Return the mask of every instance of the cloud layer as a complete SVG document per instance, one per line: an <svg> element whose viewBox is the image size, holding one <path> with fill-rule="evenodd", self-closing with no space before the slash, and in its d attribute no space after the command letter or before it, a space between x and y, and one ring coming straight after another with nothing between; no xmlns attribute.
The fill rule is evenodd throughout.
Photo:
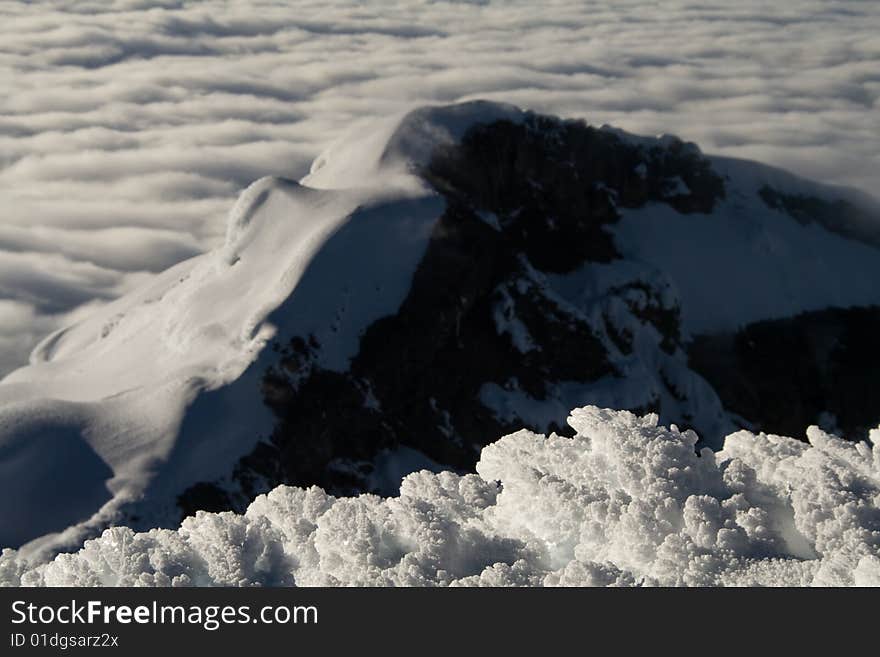
<svg viewBox="0 0 880 657"><path fill-rule="evenodd" d="M131 0L92 2L60 0L38 3L0 2L0 76L5 84L0 109L0 375L24 361L35 339L87 305L113 298L168 265L220 242L226 213L240 187L265 174L304 175L311 160L332 140L371 119L421 103L484 97L645 133L675 132L713 152L764 160L819 179L875 190L880 177L880 12L862 2L792 2L770 8L758 3L664 2L649 6L639 2L302 2Z"/></svg>

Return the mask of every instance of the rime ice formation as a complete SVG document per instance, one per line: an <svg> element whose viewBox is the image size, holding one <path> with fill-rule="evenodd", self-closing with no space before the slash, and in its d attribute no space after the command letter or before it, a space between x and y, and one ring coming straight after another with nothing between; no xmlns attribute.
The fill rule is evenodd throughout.
<svg viewBox="0 0 880 657"><path fill-rule="evenodd" d="M202 512L185 520L178 530L158 529L138 534L125 527L110 528L76 553L60 555L48 563L31 568L10 549L0 559L0 582L9 585L119 585L166 586L209 585L550 586L879 585L880 577L880 428L871 434L872 444L847 442L811 427L807 443L784 437L740 432L727 437L722 452L694 451L695 433L657 426L657 417L586 407L572 411L569 422L577 433L573 438L539 435L523 429L484 448L475 475L417 472L405 477L398 497L384 499L371 495L338 499L317 488L279 487L255 500L244 514Z"/></svg>

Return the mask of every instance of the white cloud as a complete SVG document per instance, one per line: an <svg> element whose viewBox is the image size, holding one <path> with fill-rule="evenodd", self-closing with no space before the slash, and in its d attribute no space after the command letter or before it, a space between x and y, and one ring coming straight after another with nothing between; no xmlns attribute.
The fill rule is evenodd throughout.
<svg viewBox="0 0 880 657"><path fill-rule="evenodd" d="M768 161L823 180L876 190L880 179L880 16L869 3L800 1L768 6L764 3L516 2L226 2L122 1L89 3L58 0L39 3L0 2L0 212L0 249L30 253L13 278L0 278L3 298L34 308L34 321L24 331L52 324L33 292L70 303L111 296L120 290L115 283L87 281L76 295L68 274L74 264L108 269L108 281L138 270L153 271L221 239L225 212L240 187L263 174L303 175L315 154L353 122L387 114L421 102L486 97L646 133L676 132L707 150ZM0 343L0 374L24 359L32 339L20 333L13 343Z"/></svg>

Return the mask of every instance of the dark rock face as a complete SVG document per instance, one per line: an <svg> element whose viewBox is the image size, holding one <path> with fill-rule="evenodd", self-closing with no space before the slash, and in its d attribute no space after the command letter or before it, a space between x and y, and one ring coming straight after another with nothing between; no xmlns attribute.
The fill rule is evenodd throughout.
<svg viewBox="0 0 880 657"><path fill-rule="evenodd" d="M422 176L451 201L496 214L512 249L524 253L538 270L567 272L586 261L607 262L618 255L610 235L602 227L619 219L616 206L636 208L650 201L665 202L681 212L711 212L715 202L724 196L724 184L695 146L672 138L665 146L657 142L648 148L630 143L613 132L596 129L580 121L564 121L549 117L531 116L522 124L504 121L474 127L458 145L438 149ZM678 177L690 191L683 194L670 183Z"/></svg>
<svg viewBox="0 0 880 657"><path fill-rule="evenodd" d="M817 423L851 438L864 438L869 430L877 425L880 406L880 389L877 385L877 375L880 371L880 307L830 309L779 320L757 322L734 334L707 336L696 339L689 349L690 366L709 380L727 408L753 424L756 430L799 437L807 426Z"/></svg>
<svg viewBox="0 0 880 657"><path fill-rule="evenodd" d="M672 139L645 147L580 122L530 115L522 125L504 121L472 128L458 145L437 150L421 176L447 200L447 210L438 220L408 294L399 311L368 326L348 373L327 372L314 364L321 346L311 336L295 336L275 346L279 361L263 375L263 398L279 420L272 436L238 464L234 476L242 501L275 484L318 485L340 495L370 490L369 478L377 452L402 445L417 449L438 463L461 471L472 470L483 444L523 426L500 419L480 401L480 388L488 382L502 386L512 381L533 399L545 399L548 384L564 381L591 381L618 373L593 323L564 307L540 282L541 273L566 273L591 262L608 262L619 257L607 226L619 220L618 206L637 207L649 201L666 202L682 212L709 212L724 192L724 184L694 146ZM632 308L639 321L656 326L665 351L673 352L679 344L678 308L665 308L648 283L635 284L648 302ZM219 486L203 483L186 491L178 502L185 511L227 504L229 498ZM623 351L631 351L632 332L605 318L601 329ZM498 314L517 318L532 344L516 344L512 334L499 332ZM548 428L561 432L567 430L564 413ZM611 291L625 300L634 291L630 285ZM670 190L677 176L691 191Z"/></svg>
<svg viewBox="0 0 880 657"><path fill-rule="evenodd" d="M234 508L234 504L228 493L220 487L212 483L200 482L188 489L180 498L178 504L184 517L193 515L200 510L216 513ZM131 519L136 522L137 518Z"/></svg>

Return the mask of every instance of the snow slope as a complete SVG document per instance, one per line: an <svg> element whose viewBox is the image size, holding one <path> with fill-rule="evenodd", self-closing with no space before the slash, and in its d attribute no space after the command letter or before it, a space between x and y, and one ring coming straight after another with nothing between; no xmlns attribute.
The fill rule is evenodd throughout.
<svg viewBox="0 0 880 657"><path fill-rule="evenodd" d="M0 545L20 547L19 557L35 563L78 546L111 524L127 523L138 529L178 524L177 497L192 484L228 480L236 463L271 435L275 421L262 392L264 373L279 360L270 347L276 337L307 336L316 346L312 366L345 373L368 326L398 311L408 294L434 228L449 203L419 175L437 148L455 146L471 126L502 120L520 126L529 115L511 106L475 102L446 107L424 108L346 137L330 147L301 182L266 177L247 188L229 214L226 243L219 249L177 264L134 292L99 309L87 319L47 337L33 352L31 363L0 381ZM880 304L878 249L814 225L803 226L758 201L757 190L769 181L785 191L807 185L752 164L712 160L729 179L728 197L710 214L681 214L658 202L621 211L622 219L610 229L623 258L556 275L535 272L524 289L537 289L572 318L597 326L603 315L618 319L634 336L633 352L624 354L604 332L598 337L618 373L590 383L556 381L542 400L522 390L518 381L487 381L478 395L485 408L509 423L548 426L569 408L588 402L635 408L656 399L722 434L734 426L707 383L687 367L685 354L677 345L667 353L657 347L663 336L636 316L646 303L635 289L621 294L620 286L642 284L662 294L664 307L680 306L685 332L734 327L752 321L830 305ZM498 339L514 340L523 357L540 351L510 303L495 316ZM371 476L385 482L415 464L443 467L404 445L376 457L386 470ZM480 214L494 232L507 230L497 215ZM681 178L670 182L670 195L685 195L688 187ZM644 141L650 145L675 143L667 138ZM442 428L455 439L455 427Z"/></svg>
<svg viewBox="0 0 880 657"><path fill-rule="evenodd" d="M405 477L399 497L384 499L370 495L337 499L316 488L280 487L255 499L244 515L203 513L186 519L179 529L137 533L123 527L109 529L78 551L32 569L12 550L0 556L0 584L47 586L335 585L462 586L546 585L551 586L712 586L716 585L817 586L880 586L880 428L872 436L873 444L847 442L812 427L808 431L809 443L778 436L741 432L727 437L723 451L694 453L694 432L657 426L657 418L588 407L572 411L569 422L578 434L571 438L520 431L484 448L474 476L421 471Z"/></svg>
<svg viewBox="0 0 880 657"><path fill-rule="evenodd" d="M877 247L835 234L816 223L801 225L777 209L770 208L760 199L759 189L770 182L780 191L836 198L852 196L866 202L853 191L822 186L756 163L717 157L712 159L713 167L727 179L727 196L710 215L678 213L667 205L655 204L625 212L615 231L618 246L625 257L648 263L666 274L680 298L684 328L690 335L730 330L761 320L780 318L829 307L844 307L877 304L880 263ZM880 210L876 214L880 227Z"/></svg>
<svg viewBox="0 0 880 657"><path fill-rule="evenodd" d="M45 529L62 529L73 520L83 521L98 510L97 499L106 502L100 514L111 518L115 507L142 494L157 472L170 477L170 470L187 465L169 457L183 448L179 440L184 413L200 391L215 390L239 378L274 331L264 319L289 295L318 248L352 211L360 199L349 195L312 191L290 181L264 178L248 188L230 214L228 238L222 249L187 261L163 273L143 289L106 306L85 321L48 337L34 352L31 365L10 374L0 387L0 450L18 460L40 461L41 468L14 467L2 481L4 505L1 543L14 544L43 533L22 523L7 522L10 513L41 517L45 510L39 496L20 498L20 492L76 476L63 488L67 521ZM213 455L199 462L200 475L216 475L211 465L236 456L247 447L241 434L215 423L199 433L187 432L185 450ZM44 443L51 438L62 449L47 449ZM259 415L247 419L258 429Z"/></svg>
<svg viewBox="0 0 880 657"><path fill-rule="evenodd" d="M162 274L143 289L106 306L85 321L48 337L33 353L31 365L10 374L0 386L0 452L3 466L0 544L15 545L82 520L95 527L111 522L119 508L148 494L154 522L162 522L162 506L173 506L174 495L191 482L219 477L267 431L267 414L248 370L280 322L308 327L335 313L341 287L351 298L337 324L344 330L358 330L353 315L378 316L393 309L405 290L407 262L411 268L427 235L419 222L437 214L437 201L397 198L378 213L373 209L384 190L320 191L287 180L271 178L256 182L244 192L229 216L226 244L218 251L188 260ZM289 298L311 264L308 276L321 279L316 285L305 285L294 298ZM56 499L34 493L48 482L60 483ZM345 348L326 354L328 364L344 367ZM51 539L48 544L79 542L77 535ZM382 238L387 231L388 243L360 248ZM329 238L343 230L342 238L328 244ZM362 295L358 287L381 291ZM373 270L374 277L364 278L360 272Z"/></svg>

